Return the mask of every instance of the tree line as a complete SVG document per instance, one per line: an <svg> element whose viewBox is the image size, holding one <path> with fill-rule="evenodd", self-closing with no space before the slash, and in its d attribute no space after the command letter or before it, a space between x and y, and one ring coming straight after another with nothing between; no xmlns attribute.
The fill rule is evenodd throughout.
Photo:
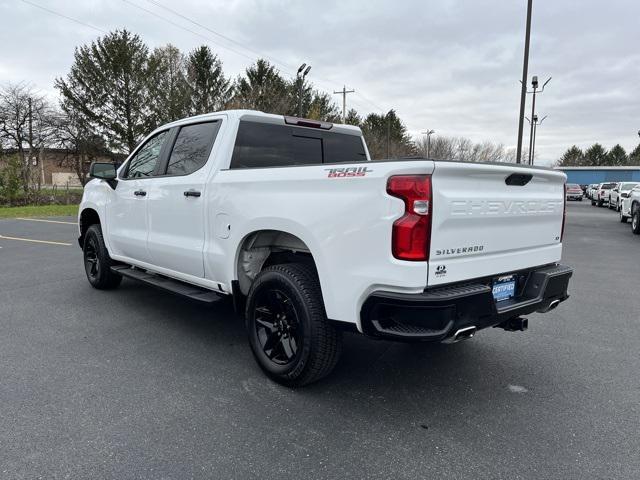
<svg viewBox="0 0 640 480"><path fill-rule="evenodd" d="M205 44L185 54L171 44L151 50L139 36L127 30L115 30L90 43L75 48L73 65L66 75L56 79L54 85L60 97L56 105L25 83L4 85L0 90L0 151L15 152L16 160L5 161L4 176L17 174L25 192L38 176L27 159L29 152L36 156L45 148L60 148L69 153L65 161L75 170L81 183L86 183L88 164L97 157L129 154L145 135L160 125L189 116L227 109L240 108L253 109L276 114L297 116L300 101L303 117L331 122L341 122L341 112L329 94L314 87L311 82L300 78L286 78L266 59L258 59L235 79L227 75L218 56ZM405 156L415 154L415 147L405 125L393 109L385 114L371 113L363 117L352 108L346 116L346 123L361 126L373 158Z"/></svg>
<svg viewBox="0 0 640 480"><path fill-rule="evenodd" d="M89 163L100 157L121 157L131 152L145 135L160 125L189 116L227 109L244 108L297 117L300 102L303 117L336 123L341 122L341 112L330 94L317 88L305 78L287 78L268 60L258 59L235 78L225 74L220 58L205 44L185 53L170 44L152 49L137 35L127 30L115 30L90 43L76 47L72 64L67 74L55 80L54 86L59 95L58 101L53 103L26 83L4 85L0 90L0 152L14 152L10 160L5 156L3 172L0 176L0 187L19 185L25 192L40 180L28 155L38 157L44 148L59 148L66 152L64 162L75 171L81 183L86 183ZM361 128L373 159L425 156L436 159L456 159L464 161L515 161L515 150L489 142L475 143L464 137L433 136L428 146L426 138L412 139L404 123L393 109L385 113L360 114L353 108L347 112L345 122Z"/></svg>
<svg viewBox="0 0 640 480"><path fill-rule="evenodd" d="M640 165L640 143L629 155L621 145L617 144L608 151L600 143L596 143L584 151L574 145L571 147L560 157L556 163L557 166L613 166Z"/></svg>

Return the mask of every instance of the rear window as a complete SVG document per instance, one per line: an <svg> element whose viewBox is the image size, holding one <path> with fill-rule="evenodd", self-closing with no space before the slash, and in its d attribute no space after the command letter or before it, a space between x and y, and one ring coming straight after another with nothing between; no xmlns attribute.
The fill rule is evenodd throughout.
<svg viewBox="0 0 640 480"><path fill-rule="evenodd" d="M218 121L188 125L181 127L174 144L168 162L166 175L187 175L194 172L202 167L206 163L220 125L220 121Z"/></svg>
<svg viewBox="0 0 640 480"><path fill-rule="evenodd" d="M327 163L353 163L366 161L367 159L361 136L329 132L315 129L265 123L242 121L239 127L230 168L263 168L281 166L312 165Z"/></svg>

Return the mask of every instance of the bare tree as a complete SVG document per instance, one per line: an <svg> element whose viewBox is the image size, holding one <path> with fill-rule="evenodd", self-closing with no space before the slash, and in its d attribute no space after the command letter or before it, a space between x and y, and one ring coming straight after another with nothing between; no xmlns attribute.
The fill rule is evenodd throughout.
<svg viewBox="0 0 640 480"><path fill-rule="evenodd" d="M515 149L506 149L503 144L496 144L488 141L476 143L465 137L432 136L428 146L426 136L421 136L414 141L417 152L422 156L427 157L427 151L429 158L443 160L454 160L468 162L500 162L515 163Z"/></svg>
<svg viewBox="0 0 640 480"><path fill-rule="evenodd" d="M22 165L22 173L23 188L26 193L36 178L39 182L40 177L37 173L32 171L32 163L39 164L42 150L50 139L52 132L51 106L44 96L36 92L32 87L25 83L8 84L0 88L0 136L4 148L17 151Z"/></svg>
<svg viewBox="0 0 640 480"><path fill-rule="evenodd" d="M52 141L65 152L62 164L72 169L77 176L80 183L84 186L89 179L88 174L91 162L101 157L111 156L105 141L92 127L90 122L81 114L73 109L68 112L61 112L55 116L55 122Z"/></svg>

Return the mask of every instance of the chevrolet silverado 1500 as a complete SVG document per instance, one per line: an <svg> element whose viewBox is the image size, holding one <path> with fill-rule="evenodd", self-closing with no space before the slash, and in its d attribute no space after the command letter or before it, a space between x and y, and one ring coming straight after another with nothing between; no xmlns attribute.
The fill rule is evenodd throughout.
<svg viewBox="0 0 640 480"><path fill-rule="evenodd" d="M79 213L79 243L84 253L84 264L89 283L98 290L116 288L125 276L205 303L223 296L231 296L238 312L245 317L249 343L259 366L274 380L292 386L307 384L328 374L338 361L343 330L353 330L372 337L403 341L455 342L472 337L480 329L497 326L509 331L526 330L528 313L550 311L566 298L571 269L560 264L565 213L565 175L559 171L508 164L465 163L424 159L371 161L361 131L355 127L248 111L228 111L184 119L159 128L146 137L119 168L107 163L93 163Z"/></svg>

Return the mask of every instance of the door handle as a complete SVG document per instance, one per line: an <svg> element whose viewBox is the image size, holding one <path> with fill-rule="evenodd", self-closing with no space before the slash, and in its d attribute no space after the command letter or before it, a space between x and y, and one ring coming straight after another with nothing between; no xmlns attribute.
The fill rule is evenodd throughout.
<svg viewBox="0 0 640 480"><path fill-rule="evenodd" d="M187 190L189 191L184 191L184 196L187 197L199 197L201 196L201 192L194 190Z"/></svg>
<svg viewBox="0 0 640 480"><path fill-rule="evenodd" d="M141 196L143 197L147 195L146 191L140 190L136 191L134 191L134 195L137 196Z"/></svg>

